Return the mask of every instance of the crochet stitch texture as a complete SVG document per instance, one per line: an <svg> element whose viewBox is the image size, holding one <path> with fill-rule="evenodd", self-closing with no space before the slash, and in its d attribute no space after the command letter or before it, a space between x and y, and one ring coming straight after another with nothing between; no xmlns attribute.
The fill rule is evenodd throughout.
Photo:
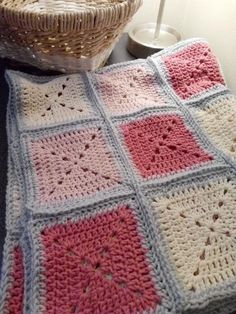
<svg viewBox="0 0 236 314"><path fill-rule="evenodd" d="M7 231L1 276L0 313L7 314L145 314L231 314L236 308L236 100L226 87L214 54L204 40L195 39L182 42L147 59L110 66L92 73L52 77L38 77L12 71L7 71L10 93L7 116L9 147L6 225Z"/></svg>

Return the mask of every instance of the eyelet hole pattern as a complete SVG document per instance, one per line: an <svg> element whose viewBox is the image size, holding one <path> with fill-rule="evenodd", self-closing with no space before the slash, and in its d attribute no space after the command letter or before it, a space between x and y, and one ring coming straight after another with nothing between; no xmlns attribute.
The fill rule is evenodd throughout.
<svg viewBox="0 0 236 314"><path fill-rule="evenodd" d="M105 273L105 278L110 281L113 280L113 276L112 273L107 273L106 275Z"/></svg>
<svg viewBox="0 0 236 314"><path fill-rule="evenodd" d="M121 281L118 283L119 287L123 288L127 288L127 283L125 281Z"/></svg>
<svg viewBox="0 0 236 314"><path fill-rule="evenodd" d="M72 314L76 314L80 312L79 311L78 305L72 305L71 308L71 312Z"/></svg>
<svg viewBox="0 0 236 314"><path fill-rule="evenodd" d="M117 239L118 235L116 231L113 231L111 235L112 240L113 239Z"/></svg>
<svg viewBox="0 0 236 314"><path fill-rule="evenodd" d="M214 222L218 220L219 218L219 214L215 213L217 214L212 215L214 216L212 217Z"/></svg>
<svg viewBox="0 0 236 314"><path fill-rule="evenodd" d="M201 227L201 223L198 221L196 221L195 224L199 227Z"/></svg>
<svg viewBox="0 0 236 314"><path fill-rule="evenodd" d="M221 207L225 204L224 203L223 201L219 201L218 206Z"/></svg>
<svg viewBox="0 0 236 314"><path fill-rule="evenodd" d="M100 270L101 266L101 265L98 261L95 265L94 270L95 268L95 272L96 271Z"/></svg>

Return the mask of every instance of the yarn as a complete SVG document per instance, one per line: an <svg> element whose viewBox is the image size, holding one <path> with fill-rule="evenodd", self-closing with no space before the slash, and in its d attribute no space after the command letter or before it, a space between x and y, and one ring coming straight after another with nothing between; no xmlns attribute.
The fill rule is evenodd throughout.
<svg viewBox="0 0 236 314"><path fill-rule="evenodd" d="M24 275L23 260L22 251L19 245L15 245L14 247L9 248L8 255L8 263L11 263L11 268L7 276L11 279L8 284L6 291L7 292L5 296L4 306L2 308L3 304L0 305L1 313L6 314L4 313L23 314L23 306L24 284ZM4 285L2 286L1 294L3 292Z"/></svg>
<svg viewBox="0 0 236 314"><path fill-rule="evenodd" d="M236 309L236 248L235 244L236 230L235 98L225 86L215 57L205 40L195 39L182 42L148 58L104 68L92 73L42 78L8 70L7 75L11 95L7 113L9 148L6 222L7 235L5 241L0 292L0 314L76 314L145 314L229 314Z"/></svg>
<svg viewBox="0 0 236 314"><path fill-rule="evenodd" d="M90 104L82 77L81 75L76 75L66 76L62 78L54 78L53 80L50 78L40 78L35 82L30 81L22 74L17 76L17 83L21 89L21 105L19 118L20 118L26 127L38 127L52 124L57 124L84 118L90 117L94 115L93 111L89 104Z"/></svg>
<svg viewBox="0 0 236 314"><path fill-rule="evenodd" d="M181 278L184 284L185 289L193 292L206 290L228 281L235 279L236 271L235 259L236 255L235 236L236 224L234 210L236 203L235 197L236 189L235 183L225 177L195 186L191 186L181 190L169 193L163 198L158 197L154 199L153 205L155 213L158 213L161 224L161 228L167 239L172 257L175 261L178 274Z"/></svg>
<svg viewBox="0 0 236 314"><path fill-rule="evenodd" d="M23 261L22 252L20 247L16 247L14 250L14 263L12 277L13 275L13 284L10 293L11 297L8 302L9 302L8 306L9 312L16 313L22 313L23 295L24 290L23 289L23 280L24 276L23 265Z"/></svg>
<svg viewBox="0 0 236 314"><path fill-rule="evenodd" d="M175 53L170 56L164 56L163 60L165 64L170 78L170 82L177 95L183 99L191 98L193 96L207 90L211 88L217 84L224 84L224 81L220 72L215 56L211 52L209 46L205 43L197 43L192 46Z"/></svg>
<svg viewBox="0 0 236 314"><path fill-rule="evenodd" d="M139 110L151 107L162 106L166 104L169 104L168 99L164 93L159 87L156 81L156 75L154 71L143 62L135 67L128 66L124 72L123 69L118 68L114 70L103 73L102 71L95 75L96 79L96 85L101 99L104 103L108 112L111 116L129 114Z"/></svg>
<svg viewBox="0 0 236 314"><path fill-rule="evenodd" d="M209 161L213 159L213 157L206 153L198 144L189 130L187 130L182 119L177 115L163 115L161 116L153 116L149 118L143 119L122 125L122 129L127 147L136 166L144 178L178 172L179 170L186 169L194 165L200 164Z"/></svg>
<svg viewBox="0 0 236 314"><path fill-rule="evenodd" d="M89 128L85 130L79 130L57 134L55 136L43 138L31 141L31 156L36 175L38 196L41 202L57 201L64 200L78 196L81 197L107 189L117 185L121 184L121 177L111 150L107 144L100 127L96 128Z"/></svg>
<svg viewBox="0 0 236 314"><path fill-rule="evenodd" d="M235 159L236 155L236 98L231 95L226 95L219 98L217 98L208 103L200 109L194 110L198 120L200 124L204 130L217 147L222 150L228 155Z"/></svg>
<svg viewBox="0 0 236 314"><path fill-rule="evenodd" d="M85 313L120 313L121 309L127 313L145 311L155 308L161 299L156 292L150 276L145 258L145 252L142 248L134 217L131 209L122 207L89 219L78 221L69 221L65 224L58 224L50 228L46 228L41 232L42 242L44 246L44 275L46 279L46 298L45 313L53 313L57 312L68 313L74 312Z"/></svg>

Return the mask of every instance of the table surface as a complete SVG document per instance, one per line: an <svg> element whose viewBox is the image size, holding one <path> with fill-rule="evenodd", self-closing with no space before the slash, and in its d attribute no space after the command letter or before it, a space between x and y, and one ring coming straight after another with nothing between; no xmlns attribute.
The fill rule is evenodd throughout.
<svg viewBox="0 0 236 314"><path fill-rule="evenodd" d="M30 66L26 66L19 64L14 63L9 60L0 58L0 269L1 267L3 246L5 237L5 211L6 205L5 198L6 194L7 176L7 151L8 147L7 143L6 124L6 110L8 98L8 87L4 77L5 70L9 68L32 74L39 75L51 75L53 72L44 72ZM129 54L126 48L128 37L125 33L118 42L115 47L109 59L108 60L107 65L113 64L130 60L134 60L135 58Z"/></svg>

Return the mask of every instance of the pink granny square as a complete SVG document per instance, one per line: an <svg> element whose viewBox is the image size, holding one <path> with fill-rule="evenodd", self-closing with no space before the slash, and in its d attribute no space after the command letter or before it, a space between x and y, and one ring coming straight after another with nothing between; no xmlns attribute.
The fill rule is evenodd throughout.
<svg viewBox="0 0 236 314"><path fill-rule="evenodd" d="M213 87L219 84L224 84L224 80L220 72L219 66L215 57L209 48L208 44L201 43L197 43L169 56L165 56L162 58L166 66L170 79L171 84L177 95L183 99L187 99L192 97Z"/></svg>
<svg viewBox="0 0 236 314"><path fill-rule="evenodd" d="M127 114L146 108L157 106L161 106L167 103L166 97L157 84L154 72L146 66L138 65L128 67L124 67L119 70L116 69L112 71L99 74L96 74L97 84L99 94L111 115L118 115Z"/></svg>
<svg viewBox="0 0 236 314"><path fill-rule="evenodd" d="M157 175L165 175L170 173L174 173L180 170L196 165L204 163L213 159L209 154L205 152L197 142L190 131L186 128L182 119L178 115L170 114L165 114L167 115L154 116L133 122L128 123L121 126L127 148L136 167L144 178L148 178Z"/></svg>
<svg viewBox="0 0 236 314"><path fill-rule="evenodd" d="M149 271L149 265L145 256L146 252L141 243L142 238L137 229L137 223L131 209L126 206L121 206L111 211L88 218L76 221L69 220L65 223L44 228L41 234L43 253L43 271L42 275L44 288L45 314L63 313L78 313L85 314L94 313L108 314L149 312L160 304L161 299L156 290Z"/></svg>
<svg viewBox="0 0 236 314"><path fill-rule="evenodd" d="M91 128L61 133L53 136L36 139L31 140L30 148L30 152L36 177L37 194L40 202L63 201L76 197L85 197L121 184L121 176L118 170L118 167L112 153L111 148L100 127Z"/></svg>

